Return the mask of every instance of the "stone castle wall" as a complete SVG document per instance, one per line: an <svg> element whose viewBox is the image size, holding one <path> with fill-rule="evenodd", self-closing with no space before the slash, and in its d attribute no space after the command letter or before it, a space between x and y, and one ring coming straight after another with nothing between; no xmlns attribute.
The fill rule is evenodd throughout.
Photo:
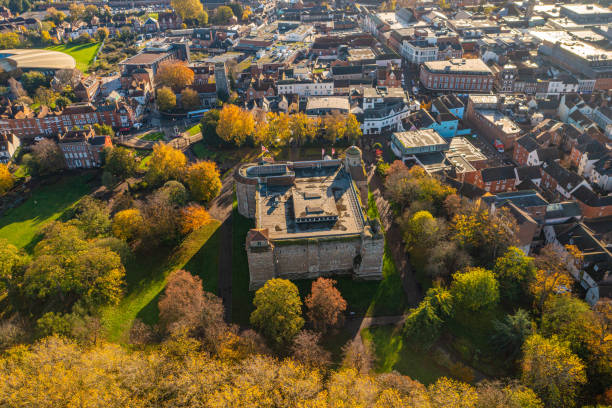
<svg viewBox="0 0 612 408"><path fill-rule="evenodd" d="M236 184L236 192L238 208L238 212L245 217L250 218L255 218L256 208L256 194L257 184L247 184L237 181Z"/></svg>

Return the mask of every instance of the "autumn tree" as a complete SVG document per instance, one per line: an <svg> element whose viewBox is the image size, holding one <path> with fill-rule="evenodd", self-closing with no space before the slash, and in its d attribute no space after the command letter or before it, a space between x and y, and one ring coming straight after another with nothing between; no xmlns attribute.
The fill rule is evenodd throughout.
<svg viewBox="0 0 612 408"><path fill-rule="evenodd" d="M5 194L7 192L13 187L14 181L13 177L9 170L7 165L3 163L0 163L0 196Z"/></svg>
<svg viewBox="0 0 612 408"><path fill-rule="evenodd" d="M165 290L158 303L160 324L169 333L181 331L186 328L190 330L196 327L200 322L203 309L204 299L204 294L201 279L184 270L177 270L170 275Z"/></svg>
<svg viewBox="0 0 612 408"><path fill-rule="evenodd" d="M31 95L40 87L47 87L49 84L49 80L42 72L36 71L32 71L23 73L20 79L21 82L26 91Z"/></svg>
<svg viewBox="0 0 612 408"><path fill-rule="evenodd" d="M505 384L499 381L483 381L478 384L476 389L478 397L475 408L544 408L544 404L531 388L526 387L515 381Z"/></svg>
<svg viewBox="0 0 612 408"><path fill-rule="evenodd" d="M191 88L185 88L181 93L181 104L184 110L191 110L201 106L200 98L197 92Z"/></svg>
<svg viewBox="0 0 612 408"><path fill-rule="evenodd" d="M142 235L141 244L149 248L153 248L162 244L169 245L175 245L182 235L182 221L180 212L165 194L153 194L139 207L144 220L144 226Z"/></svg>
<svg viewBox="0 0 612 408"><path fill-rule="evenodd" d="M478 397L476 390L468 384L444 377L442 377L428 387L428 392L430 396L431 402L434 407L463 408L475 408Z"/></svg>
<svg viewBox="0 0 612 408"><path fill-rule="evenodd" d="M21 286L26 268L29 262L29 259L26 253L4 239L0 239L0 289L7 294L8 300L13 304L21 302Z"/></svg>
<svg viewBox="0 0 612 408"><path fill-rule="evenodd" d="M281 348L289 345L294 338L301 329L304 323L304 320L301 315L301 308L302 304L297 287L291 281L283 279L271 279L266 282L264 286L256 291L253 302L255 309L251 314L250 321L275 348Z"/></svg>
<svg viewBox="0 0 612 408"><path fill-rule="evenodd" d="M117 303L121 297L125 271L120 256L107 247L93 245L85 239L85 233L73 225L54 223L47 228L43 239L35 246L33 258L25 273L22 287L26 296L35 302L42 302L48 309L59 311L69 311L77 301L88 308Z"/></svg>
<svg viewBox="0 0 612 408"><path fill-rule="evenodd" d="M308 142L314 141L319 130L320 124L320 118L311 118L304 113L300 112L289 116L290 122L289 126L294 142L299 146L301 146Z"/></svg>
<svg viewBox="0 0 612 408"><path fill-rule="evenodd" d="M180 92L185 88L193 83L194 77L194 72L187 65L184 61L172 59L174 60L168 60L160 63L155 76L155 84L159 87L169 87L176 93Z"/></svg>
<svg viewBox="0 0 612 408"><path fill-rule="evenodd" d="M215 9L214 16L214 23L219 24L228 24L233 16L234 16L233 12L231 8L227 6L220 6Z"/></svg>
<svg viewBox="0 0 612 408"><path fill-rule="evenodd" d="M531 285L531 291L534 297L538 310L542 311L545 303L554 292L562 292L571 287L573 280L569 272L567 258L559 249L550 244L542 248L535 261L537 269L535 279Z"/></svg>
<svg viewBox="0 0 612 408"><path fill-rule="evenodd" d="M222 184L220 178L220 174L215 163L211 161L201 161L188 166L186 180L193 199L202 202L209 202L217 196L221 190Z"/></svg>
<svg viewBox="0 0 612 408"><path fill-rule="evenodd" d="M307 315L316 330L325 333L328 328L343 324L344 317L343 313L348 305L335 286L336 281L320 277L312 283L311 292L305 300L305 304L308 310Z"/></svg>
<svg viewBox="0 0 612 408"><path fill-rule="evenodd" d="M492 265L499 255L505 253L508 247L516 244L517 240L517 231L516 222L510 214L502 209L498 209L494 214L486 209L480 209L475 205L466 212L457 214L454 218L451 224L451 232L453 232L453 238L484 265Z"/></svg>
<svg viewBox="0 0 612 408"><path fill-rule="evenodd" d="M182 218L182 233L187 234L197 230L208 223L211 219L210 215L206 209L198 204L193 204L186 207L181 210Z"/></svg>
<svg viewBox="0 0 612 408"><path fill-rule="evenodd" d="M345 137L352 143L356 143L363 134L362 129L361 131L361 126L354 114L348 114L346 118L345 127L346 125Z"/></svg>
<svg viewBox="0 0 612 408"><path fill-rule="evenodd" d="M419 211L413 214L406 213L400 221L400 227L402 230L404 242L408 251L416 250L417 251L426 251L434 246L439 239L441 239L440 226L437 220L433 217L431 213L427 211Z"/></svg>
<svg viewBox="0 0 612 408"><path fill-rule="evenodd" d="M101 42L108 38L110 34L110 31L105 27L101 27L96 30L95 35L96 40Z"/></svg>
<svg viewBox="0 0 612 408"><path fill-rule="evenodd" d="M296 336L291 347L291 351L292 357L303 364L317 368L324 368L330 365L331 361L331 353L320 346L321 334L306 330L301 330Z"/></svg>
<svg viewBox="0 0 612 408"><path fill-rule="evenodd" d="M246 140L255 130L255 125L253 117L251 113L235 105L229 104L225 104L219 114L219 118L216 131L220 138L226 142L232 143L237 146L241 146Z"/></svg>
<svg viewBox="0 0 612 408"><path fill-rule="evenodd" d="M63 154L56 143L49 139L45 138L36 143L32 148L33 160L28 165L32 173L42 175L48 175L59 171L65 168L65 162Z"/></svg>
<svg viewBox="0 0 612 408"><path fill-rule="evenodd" d="M523 348L523 357L521 365L521 378L523 383L534 390L548 406L561 407L571 407L575 405L575 398L581 386L586 382L585 367L581 360L571 352L567 344L559 340L555 337L548 339L538 334L534 334L525 340Z"/></svg>
<svg viewBox="0 0 612 408"><path fill-rule="evenodd" d="M530 297L529 287L535 279L536 273L536 269L534 259L525 255L518 247L511 246L507 250L501 257L497 258L493 270L500 286L500 290L501 298L508 304L515 304L519 302L527 303L524 301Z"/></svg>
<svg viewBox="0 0 612 408"><path fill-rule="evenodd" d="M325 115L322 120L323 135L326 141L333 144L338 140L342 140L350 136L354 136L354 134L348 135L348 127L349 117L338 112L334 111L333 113Z"/></svg>
<svg viewBox="0 0 612 408"><path fill-rule="evenodd" d="M85 8L84 4L80 3L71 3L69 7L70 14L69 15L69 19L73 22L75 22L79 20L84 16L85 12Z"/></svg>
<svg viewBox="0 0 612 408"><path fill-rule="evenodd" d="M144 220L139 210L135 208L131 208L116 213L113 218L112 225L112 229L113 235L120 239L127 241L132 241L138 239L142 234L144 227Z"/></svg>
<svg viewBox="0 0 612 408"><path fill-rule="evenodd" d="M183 20L194 19L202 19L204 14L206 14L206 21L208 18L208 16L204 10L201 2L197 0L172 0L171 3L172 8L180 15Z"/></svg>
<svg viewBox="0 0 612 408"><path fill-rule="evenodd" d="M169 111L173 110L176 106L176 96L172 89L168 87L164 86L157 89L157 102L160 110L165 111Z"/></svg>
<svg viewBox="0 0 612 408"><path fill-rule="evenodd" d="M370 344L362 339L361 336L359 336L347 342L342 348L342 353L343 357L342 362L342 367L355 370L361 374L368 374L372 368L374 361L374 355Z"/></svg>
<svg viewBox="0 0 612 408"><path fill-rule="evenodd" d="M492 271L487 270L479 267L471 267L462 272L458 272L453 275L453 281L451 285L451 292L458 310L464 310L470 313L486 310L494 306L499 300L499 285Z"/></svg>
<svg viewBox="0 0 612 408"><path fill-rule="evenodd" d="M442 240L427 251L427 261L424 266L424 270L431 278L442 278L447 279L451 274L468 266L472 265L473 261L470 255L454 241L450 241Z"/></svg>
<svg viewBox="0 0 612 408"><path fill-rule="evenodd" d="M167 144L158 143L154 146L146 176L146 180L151 184L158 185L168 180L175 179L181 179L185 172L185 167L187 160L184 154L180 151Z"/></svg>

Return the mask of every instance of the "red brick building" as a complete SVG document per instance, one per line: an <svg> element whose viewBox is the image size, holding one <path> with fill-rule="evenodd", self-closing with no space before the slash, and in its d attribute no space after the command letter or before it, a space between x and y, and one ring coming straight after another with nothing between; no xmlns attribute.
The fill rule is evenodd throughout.
<svg viewBox="0 0 612 408"><path fill-rule="evenodd" d="M0 132L11 132L21 138L31 138L42 135L56 135L71 129L76 126L81 127L98 123L108 125L114 128L128 128L132 126L135 120L135 115L131 107L123 102L112 104L96 106L86 102L72 104L59 112L52 112L44 109L37 115L31 112L18 111L14 113L9 109L5 109L4 115L0 115Z"/></svg>
<svg viewBox="0 0 612 408"><path fill-rule="evenodd" d="M612 216L612 195L604 196L600 196L585 186L581 186L572 193L573 198L575 198L582 210L584 218L587 219L608 217Z"/></svg>
<svg viewBox="0 0 612 408"><path fill-rule="evenodd" d="M447 61L431 61L425 62L421 65L420 76L420 82L426 88L431 90L448 91L475 92L490 92L493 86L494 77L490 68L480 59L452 59Z"/></svg>
<svg viewBox="0 0 612 408"><path fill-rule="evenodd" d="M517 140L514 147L513 158L516 163L520 166L528 165L528 160L530 155L534 152L540 147L538 144L531 136L527 135Z"/></svg>
<svg viewBox="0 0 612 408"><path fill-rule="evenodd" d="M516 175L514 170L514 166L503 166L501 167L492 167L481 170L482 184L478 186L490 193L496 193L510 191L514 190L516 179Z"/></svg>
<svg viewBox="0 0 612 408"><path fill-rule="evenodd" d="M113 147L110 135L95 136L93 129L86 129L84 130L71 130L59 136L59 146L65 158L66 164L69 169L82 168L92 168L101 166L101 153L105 147Z"/></svg>

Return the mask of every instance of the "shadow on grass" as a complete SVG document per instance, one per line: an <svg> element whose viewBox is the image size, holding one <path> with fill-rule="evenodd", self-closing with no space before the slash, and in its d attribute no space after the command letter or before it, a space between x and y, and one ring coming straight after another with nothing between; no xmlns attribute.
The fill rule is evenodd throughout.
<svg viewBox="0 0 612 408"><path fill-rule="evenodd" d="M245 240L247 232L253 227L253 220L244 217L238 213L235 200L232 216L232 320L243 327L249 325L249 318L253 308L253 303L254 292L249 290L249 279L248 261L245 246Z"/></svg>
<svg viewBox="0 0 612 408"><path fill-rule="evenodd" d="M39 234L41 229L50 222L59 218L71 207L93 188L93 179L96 175L89 173L74 175L65 175L60 177L59 181L50 183L36 188L32 193L31 197L19 206L8 211L0 217L0 238L6 239L13 244L31 251L40 239Z"/></svg>

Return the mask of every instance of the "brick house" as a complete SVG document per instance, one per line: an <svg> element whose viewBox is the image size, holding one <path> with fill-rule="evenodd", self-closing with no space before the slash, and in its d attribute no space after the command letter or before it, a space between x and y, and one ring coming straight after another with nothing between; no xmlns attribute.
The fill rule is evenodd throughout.
<svg viewBox="0 0 612 408"><path fill-rule="evenodd" d="M573 146L570 155L570 161L577 169L578 174L585 176L589 176L595 162L608 155L608 152L604 145L595 140L592 140L588 142L580 145Z"/></svg>
<svg viewBox="0 0 612 408"><path fill-rule="evenodd" d="M135 121L135 115L133 109L127 104L123 102L95 106L87 102L81 102L69 105L63 111L53 112L43 109L38 115L26 110L19 110L15 112L11 110L0 116L0 132L12 132L20 138L31 138L41 135L54 135L62 133L76 126L81 127L88 124L92 125L98 123L105 124L115 128L127 128L132 126Z"/></svg>
<svg viewBox="0 0 612 408"><path fill-rule="evenodd" d="M445 91L478 92L489 92L492 90L494 77L489 67L481 59L453 59L446 61L430 61L424 62L421 66L419 77L421 84L427 89Z"/></svg>
<svg viewBox="0 0 612 408"><path fill-rule="evenodd" d="M68 169L83 168L92 168L101 166L101 153L105 147L113 147L110 135L96 136L92 128L81 130L71 130L59 136L59 141L58 145L64 156Z"/></svg>
<svg viewBox="0 0 612 408"><path fill-rule="evenodd" d="M12 133L4 133L0 135L0 163L7 163L12 158L14 154L21 144L20 140L17 136Z"/></svg>
<svg viewBox="0 0 612 408"><path fill-rule="evenodd" d="M183 22L182 18L176 12L172 11L170 12L159 12L157 21L159 25L160 30L164 31L166 30L181 29Z"/></svg>
<svg viewBox="0 0 612 408"><path fill-rule="evenodd" d="M608 217L612 216L612 195L601 196L594 192L589 188L585 186L581 186L572 193L573 198L576 199L582 210L585 219Z"/></svg>
<svg viewBox="0 0 612 408"><path fill-rule="evenodd" d="M539 147L539 144L529 135L527 135L517 139L514 150L513 154L513 158L516 163L521 166L533 166L533 155Z"/></svg>
<svg viewBox="0 0 612 408"><path fill-rule="evenodd" d="M74 90L75 94L80 101L85 102L92 102L94 99L100 87L100 82L95 75L91 75L84 78L75 86Z"/></svg>
<svg viewBox="0 0 612 408"><path fill-rule="evenodd" d="M590 189L590 187L584 178L575 173L564 168L556 162L554 161L544 163L541 167L542 178L541 187L555 196L560 196L568 200L576 190L582 186L584 186Z"/></svg>
<svg viewBox="0 0 612 408"><path fill-rule="evenodd" d="M483 188L486 192L494 193L510 191L514 190L516 179L515 169L514 166L502 166L500 167L492 167L481 170L482 183L479 187Z"/></svg>

